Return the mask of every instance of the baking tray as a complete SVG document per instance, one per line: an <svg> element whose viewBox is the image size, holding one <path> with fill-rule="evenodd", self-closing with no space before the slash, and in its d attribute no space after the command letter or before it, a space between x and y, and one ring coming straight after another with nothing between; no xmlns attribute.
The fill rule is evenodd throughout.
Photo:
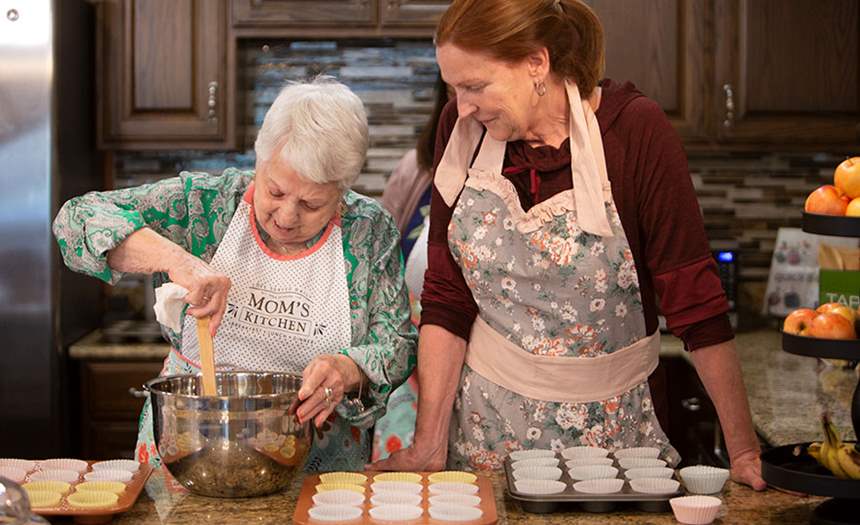
<svg viewBox="0 0 860 525"><path fill-rule="evenodd" d="M570 476L564 464L567 460L560 454L556 454L562 474L560 480L568 486L562 493L543 495L534 495L519 493L515 487L510 458L505 458L504 467L506 482L506 489L511 498L519 502L525 512L540 514L549 513L561 510L574 510L579 509L588 512L599 513L616 511L622 508L632 508L653 513L671 512L669 499L684 495L683 485L679 485L679 490L673 493L662 495L646 494L633 491L626 479L621 492L606 495L588 494L575 491L572 486L575 481ZM624 470L614 457L612 466L618 469L619 477L623 477ZM679 480L676 472L672 479Z"/></svg>
<svg viewBox="0 0 860 525"><path fill-rule="evenodd" d="M124 492L120 494L117 503L109 507L94 509L85 509L72 507L66 502L66 497L75 492L75 486L85 480L81 473L77 481L71 482L71 488L62 498L59 506L53 507L32 508L32 512L42 516L62 516L71 517L76 523L87 524L100 524L110 522L116 514L120 514L127 511L133 506L152 471L152 466L142 463L129 481L125 482L126 488ZM30 476L41 470L38 465L38 460L36 460L37 467L27 472L27 476L22 484L30 481ZM86 472L92 471L92 464L97 461L87 461L88 467Z"/></svg>
<svg viewBox="0 0 860 525"><path fill-rule="evenodd" d="M479 489L477 494L481 499L480 509L484 512L479 519L465 522L455 522L473 525L492 525L497 523L498 519L494 493L491 479L480 473L475 473L477 477L476 483ZM313 505L312 497L316 492L316 486L320 483L319 475L314 474L306 476L296 504L293 522L299 525L318 525L331 522L323 522L311 519L307 513ZM361 517L348 523L352 524L382 524L394 522L377 521L369 516L371 490L370 486L374 475L382 473L375 471L361 472L369 478L365 484L365 502L362 506L363 512ZM425 478L421 481L425 489L421 492L423 499L421 505L424 511L420 518L407 522L411 525L449 523L431 519L428 512L428 505L427 477L434 472L417 472Z"/></svg>

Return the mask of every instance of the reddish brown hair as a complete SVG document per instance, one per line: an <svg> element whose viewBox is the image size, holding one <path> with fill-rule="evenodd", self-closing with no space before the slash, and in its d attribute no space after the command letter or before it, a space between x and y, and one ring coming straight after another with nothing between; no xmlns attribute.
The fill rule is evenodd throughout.
<svg viewBox="0 0 860 525"><path fill-rule="evenodd" d="M560 78L573 80L577 85L583 98L588 97L602 76L604 64L604 42L602 25L593 11L579 0L454 0L440 19L435 40L437 46L450 43L465 50L485 53L496 59L511 63L519 62L542 47L546 47L549 53L551 72Z"/></svg>

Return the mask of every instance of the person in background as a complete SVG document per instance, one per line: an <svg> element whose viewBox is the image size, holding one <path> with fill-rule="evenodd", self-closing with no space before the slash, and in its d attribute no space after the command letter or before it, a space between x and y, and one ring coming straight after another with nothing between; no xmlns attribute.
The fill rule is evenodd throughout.
<svg viewBox="0 0 860 525"><path fill-rule="evenodd" d="M413 445L374 465L381 469L498 468L512 450L587 445L615 449L640 446L654 447L674 466L680 459L657 420L648 379L657 366L660 345L657 316L658 302L672 332L682 339L717 410L729 452L733 479L763 490L759 452L728 316L728 304L710 251L681 140L658 105L628 84L601 78L604 59L603 28L594 12L580 0L454 0L440 20L435 39L437 59L444 80L457 94L444 110L439 123L417 367L421 392Z"/></svg>
<svg viewBox="0 0 860 525"><path fill-rule="evenodd" d="M114 285L125 272L152 274L156 286L171 281L188 290L180 329L162 328L173 349L165 361L163 374L197 374L199 355L195 318L210 317L217 369L297 372L304 375L296 414L301 422L312 421L317 430L305 467L310 470L362 470L370 456L371 440L369 429L384 410L389 393L407 379L415 363L416 330L409 318L408 295L402 272L398 232L391 218L377 202L349 190L364 164L368 143L367 117L361 100L345 86L326 77L285 86L269 109L255 142L256 170L227 169L220 176L189 172L152 184L108 192L93 192L68 200L59 212L52 227L67 267ZM142 411L136 459L159 465L159 451L153 437L151 405L148 398Z"/></svg>
<svg viewBox="0 0 860 525"><path fill-rule="evenodd" d="M382 204L392 215L401 234L401 249L405 263L406 284L409 290L412 319L417 324L420 317L420 299L427 262L427 242L433 161L438 119L449 97L449 90L438 74L434 88L434 104L427 122L418 137L415 148L410 150L402 157L389 178L382 196ZM376 422L372 457L374 461L385 458L391 453L411 444L414 432L418 393L417 379L414 372L405 383L391 394L386 414Z"/></svg>

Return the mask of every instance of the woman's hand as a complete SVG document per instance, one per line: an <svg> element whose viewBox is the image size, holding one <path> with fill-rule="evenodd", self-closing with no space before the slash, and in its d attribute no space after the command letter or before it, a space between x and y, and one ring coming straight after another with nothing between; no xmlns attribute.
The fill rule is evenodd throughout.
<svg viewBox="0 0 860 525"><path fill-rule="evenodd" d="M752 450L740 454L736 457L731 459L731 477L733 481L747 485L758 491L764 490L767 486L762 477L761 470L761 462L757 451Z"/></svg>
<svg viewBox="0 0 860 525"><path fill-rule="evenodd" d="M344 394L357 388L363 380L363 374L353 360L346 355L322 355L317 357L304 369L302 385L299 391L298 396L300 404L295 412L301 424L312 419L316 427L320 427L334 410L337 405L343 398Z"/></svg>
<svg viewBox="0 0 860 525"><path fill-rule="evenodd" d="M214 336L222 321L226 308L228 292L231 285L229 277L217 271L201 259L182 251L168 269L168 275L173 282L189 290L183 301L190 305L186 312L196 318L210 317L210 333Z"/></svg>

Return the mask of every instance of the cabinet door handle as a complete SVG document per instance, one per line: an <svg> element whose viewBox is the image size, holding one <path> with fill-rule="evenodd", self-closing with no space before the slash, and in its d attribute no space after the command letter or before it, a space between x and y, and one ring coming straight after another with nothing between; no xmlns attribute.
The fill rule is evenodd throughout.
<svg viewBox="0 0 860 525"><path fill-rule="evenodd" d="M725 118L722 125L726 128L731 128L734 124L735 109L732 84L727 83L722 86L725 94Z"/></svg>
<svg viewBox="0 0 860 525"><path fill-rule="evenodd" d="M208 85L208 99L207 103L208 109L208 120L213 121L217 120L216 112L217 102L217 97L218 81L211 81Z"/></svg>
<svg viewBox="0 0 860 525"><path fill-rule="evenodd" d="M138 398L146 398L150 395L147 391L139 390L134 387L130 387L128 390L129 394L133 397Z"/></svg>

